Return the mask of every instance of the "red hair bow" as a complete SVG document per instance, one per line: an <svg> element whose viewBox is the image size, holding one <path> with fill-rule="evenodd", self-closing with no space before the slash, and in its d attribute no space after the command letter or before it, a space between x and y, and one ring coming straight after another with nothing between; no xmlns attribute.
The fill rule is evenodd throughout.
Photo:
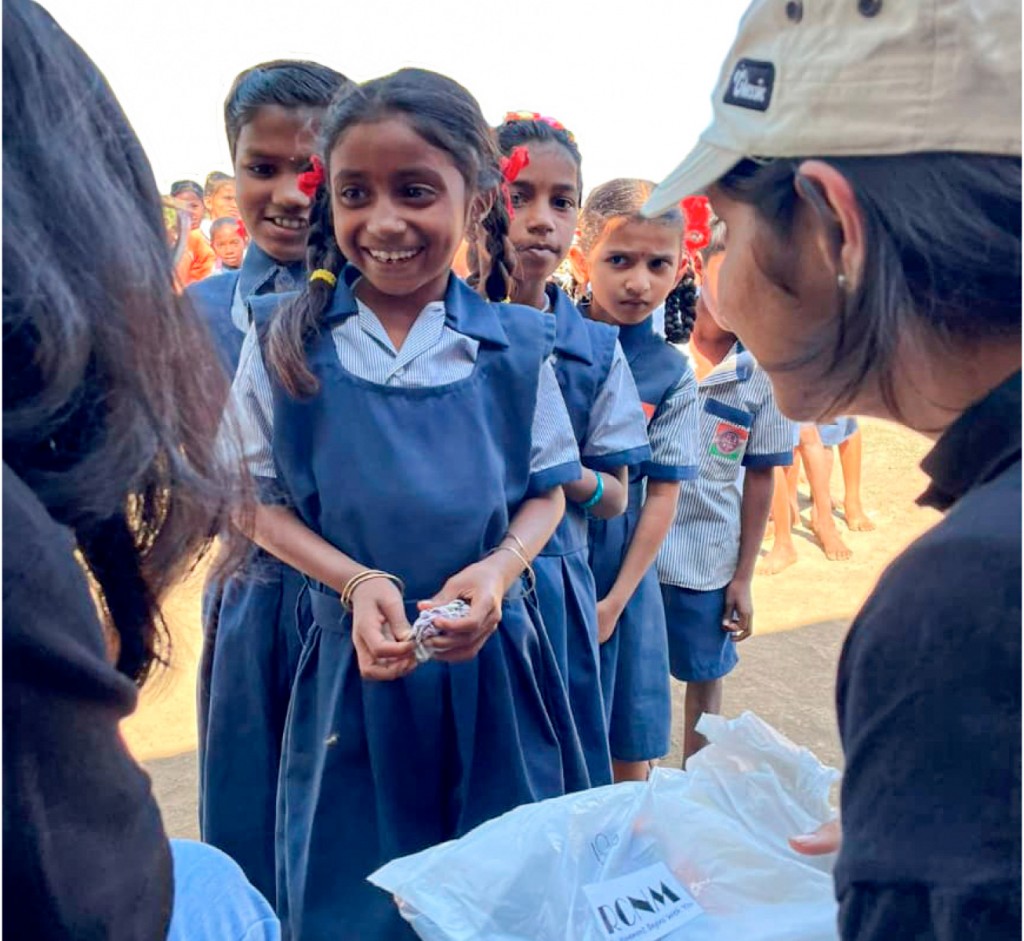
<svg viewBox="0 0 1024 941"><path fill-rule="evenodd" d="M248 239L248 234L244 222L240 219L238 219L236 229L237 233L242 240L245 241Z"/></svg>
<svg viewBox="0 0 1024 941"><path fill-rule="evenodd" d="M708 198L704 196L689 196L682 199L680 205L686 221L685 242L687 250L692 253L705 248L710 242L711 234L710 230L712 214Z"/></svg>
<svg viewBox="0 0 1024 941"><path fill-rule="evenodd" d="M325 178L323 163L318 156L314 155L311 159L311 170L298 174L297 179L297 185L300 191L308 198L312 200L316 195L319 188L323 183Z"/></svg>
<svg viewBox="0 0 1024 941"><path fill-rule="evenodd" d="M513 148L509 156L501 156L500 161L500 169L503 179L501 187L507 210L510 219L514 218L514 212L509 185L517 179L521 171L531 163L527 146L520 145Z"/></svg>

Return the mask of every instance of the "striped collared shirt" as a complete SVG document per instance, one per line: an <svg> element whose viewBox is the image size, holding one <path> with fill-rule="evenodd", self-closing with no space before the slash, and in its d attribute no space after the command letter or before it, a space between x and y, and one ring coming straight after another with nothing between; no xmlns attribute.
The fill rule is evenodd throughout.
<svg viewBox="0 0 1024 941"><path fill-rule="evenodd" d="M657 558L657 572L661 583L703 591L719 589L732 581L738 559L741 520L740 515L745 467L785 466L792 463L793 424L777 408L768 377L738 342L724 360L697 383L700 419L698 480L681 488L676 516ZM679 347L689 357L689 347Z"/></svg>

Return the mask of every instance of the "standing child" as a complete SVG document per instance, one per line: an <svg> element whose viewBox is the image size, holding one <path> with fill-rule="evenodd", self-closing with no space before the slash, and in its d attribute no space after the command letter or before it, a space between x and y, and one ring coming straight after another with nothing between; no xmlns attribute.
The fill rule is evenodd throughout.
<svg viewBox="0 0 1024 941"><path fill-rule="evenodd" d="M621 514L627 506L627 467L650 458L645 416L614 327L583 318L568 296L549 280L570 250L581 201L581 157L573 135L558 122L531 112L509 113L497 132L499 148L503 152L513 214L509 233L516 252L512 301L552 313L556 326L554 354L556 374L572 423L584 467L581 479L566 484L567 511L554 536L535 561L538 609L567 686L575 723L587 761L592 786L611 784L612 776L605 714L600 681L596 587L588 558L588 517L609 518Z"/></svg>
<svg viewBox="0 0 1024 941"><path fill-rule="evenodd" d="M768 378L736 339L717 319L717 278L723 250L723 225L713 227L710 244L702 251L704 279L693 332L686 350L697 376L700 411L700 477L681 494L675 518L656 562L666 616L672 676L686 682L684 761L706 742L694 729L702 713L719 713L722 704L722 679L738 662L734 644L748 637L754 628L751 582L772 499L774 468L792 463L793 424L782 416L775 404Z"/></svg>
<svg viewBox="0 0 1024 941"><path fill-rule="evenodd" d="M226 217L239 218L235 180L233 176L220 171L213 171L206 176L204 188L204 203L207 218L203 221L200 227L212 242L212 229L215 221Z"/></svg>
<svg viewBox="0 0 1024 941"><path fill-rule="evenodd" d="M555 323L527 306L495 303L509 292L508 222L494 137L471 94L451 80L430 72L410 68L343 92L332 104L320 134L327 179L318 195L309 237L309 277L305 291L273 317L265 352L254 327L248 333L233 393L243 421L248 466L257 478L282 488L293 508L261 504L255 518L256 541L308 575L314 623L306 636L288 714L281 771L280 902L295 941L347 937L368 941L412 935L389 898L365 880L383 862L451 838L522 803L552 797L586 785L588 777L551 647L533 625L521 596L532 558L549 541L565 508L561 486L581 476L572 428L550 363ZM469 224L488 233L492 261L481 280L490 302L450 273L450 264ZM466 615L439 614L427 636L410 636L419 613L463 599ZM275 306L272 298L255 298L254 307Z"/></svg>
<svg viewBox="0 0 1024 941"><path fill-rule="evenodd" d="M199 681L200 830L203 838L234 857L250 879L273 902L275 895L275 858L276 796L282 735L290 688L301 648L295 616L303 584L301 576L265 552L257 551L249 564L223 584L209 583L203 599L204 651ZM311 201L301 186L313 152L315 125L333 94L347 81L342 75L320 64L297 61L278 61L256 66L238 75L225 101L225 128L237 178L237 195L244 223L253 240L239 270L215 276L189 290L188 296L208 325L226 371L233 377L249 322L248 303L253 297L295 288L302 283Z"/></svg>
<svg viewBox="0 0 1024 941"><path fill-rule="evenodd" d="M602 683L609 726L609 738L616 780L645 780L651 761L666 755L670 746L671 704L665 617L653 563L674 516L681 482L696 477L696 391L693 375L685 358L653 332L652 311L666 303L666 332L670 342L681 338L682 274L685 264L683 215L678 209L652 220L639 213L654 184L634 179L616 179L597 188L590 195L581 215L579 241L570 254L577 283L588 285L582 303L587 316L619 326L619 337L646 413L652 458L630 466L629 503L626 513L617 519L591 521L591 561L597 588Z"/></svg>
<svg viewBox="0 0 1024 941"><path fill-rule="evenodd" d="M239 220L229 217L223 217L214 221L211 230L211 245L217 257L217 263L221 272L237 272L241 266L246 246L246 240L244 234L244 227Z"/></svg>

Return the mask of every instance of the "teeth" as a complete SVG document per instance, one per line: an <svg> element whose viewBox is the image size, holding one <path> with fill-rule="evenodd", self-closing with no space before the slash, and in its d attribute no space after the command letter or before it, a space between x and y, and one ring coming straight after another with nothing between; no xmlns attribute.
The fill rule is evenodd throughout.
<svg viewBox="0 0 1024 941"><path fill-rule="evenodd" d="M367 249L368 252L376 261L384 263L393 263L410 259L419 253L419 249L402 251L383 251L371 249Z"/></svg>
<svg viewBox="0 0 1024 941"><path fill-rule="evenodd" d="M305 223L303 220L289 217L277 217L270 219L274 224L280 227L288 229L297 230L301 229L305 227Z"/></svg>

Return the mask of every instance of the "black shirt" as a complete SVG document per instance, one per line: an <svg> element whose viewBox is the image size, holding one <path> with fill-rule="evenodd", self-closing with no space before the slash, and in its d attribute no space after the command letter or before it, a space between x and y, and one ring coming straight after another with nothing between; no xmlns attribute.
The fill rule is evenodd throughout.
<svg viewBox="0 0 1024 941"><path fill-rule="evenodd" d="M949 511L940 523L909 547L887 570L851 628L839 665L837 708L846 764L842 793L843 845L835 872L842 938L860 941L931 938L964 941L1021 938L1021 376L1019 372L957 418L921 465L933 481L919 502Z"/></svg>
<svg viewBox="0 0 1024 941"><path fill-rule="evenodd" d="M172 901L171 853L147 774L132 760L120 737L117 724L136 707L136 687L108 663L104 639L84 574L75 559L72 533L55 522L29 488L4 463L3 474L3 938L147 941L166 937Z"/></svg>

